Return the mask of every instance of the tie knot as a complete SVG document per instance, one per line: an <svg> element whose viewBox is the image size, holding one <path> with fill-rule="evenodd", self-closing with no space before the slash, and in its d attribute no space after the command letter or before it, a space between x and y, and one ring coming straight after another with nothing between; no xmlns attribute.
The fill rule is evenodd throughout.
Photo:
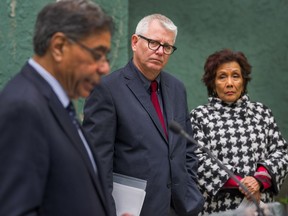
<svg viewBox="0 0 288 216"><path fill-rule="evenodd" d="M150 86L151 92L156 92L158 88L158 84L156 80L152 81Z"/></svg>
<svg viewBox="0 0 288 216"><path fill-rule="evenodd" d="M66 109L71 117L76 118L76 112L73 104L70 100L70 102L66 108Z"/></svg>

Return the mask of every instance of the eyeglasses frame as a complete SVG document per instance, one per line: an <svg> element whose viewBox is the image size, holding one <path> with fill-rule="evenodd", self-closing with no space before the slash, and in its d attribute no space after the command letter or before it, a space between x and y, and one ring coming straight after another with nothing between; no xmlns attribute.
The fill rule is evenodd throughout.
<svg viewBox="0 0 288 216"><path fill-rule="evenodd" d="M85 50L90 53L94 60L97 61L105 61L109 62L109 61L106 55L108 53L103 53L99 51L95 51L94 49L88 47L82 43L77 40L70 37L67 37L69 41L78 45ZM103 57L104 55L104 59L102 59Z"/></svg>
<svg viewBox="0 0 288 216"><path fill-rule="evenodd" d="M142 35L138 34L138 38L139 37L147 41L148 43L148 48L154 51L157 51L162 45L164 54L169 55L173 54L176 49L177 51L177 47L174 46L169 44L163 44L158 41L148 38ZM155 49L153 49L149 46L151 42L155 42L159 44L157 48ZM164 48L165 46L168 47L166 46L172 47L172 52L170 53L166 53Z"/></svg>

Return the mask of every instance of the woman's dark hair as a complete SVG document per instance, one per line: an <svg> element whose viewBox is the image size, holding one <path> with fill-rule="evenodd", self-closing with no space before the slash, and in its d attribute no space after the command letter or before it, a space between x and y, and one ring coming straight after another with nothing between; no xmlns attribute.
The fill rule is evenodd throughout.
<svg viewBox="0 0 288 216"><path fill-rule="evenodd" d="M56 32L61 32L70 37L76 40L82 39L88 36L93 33L100 33L106 31L110 32L112 35L113 27L113 22L111 17L106 15L98 5L88 0L62 0L58 2L51 3L46 6L39 12L35 26L34 38L33 39L34 48L34 52L40 56L43 56L46 52L48 48L50 40Z"/></svg>
<svg viewBox="0 0 288 216"><path fill-rule="evenodd" d="M206 86L208 92L208 96L215 96L215 91L214 93L215 85L216 72L220 65L231 62L237 62L239 65L241 69L241 73L244 81L243 88L243 93L247 93L247 85L248 83L251 79L250 75L251 73L251 66L248 61L245 55L241 52L235 52L229 49L225 49L218 51L209 56L206 61L204 67L204 74L202 78L202 80Z"/></svg>

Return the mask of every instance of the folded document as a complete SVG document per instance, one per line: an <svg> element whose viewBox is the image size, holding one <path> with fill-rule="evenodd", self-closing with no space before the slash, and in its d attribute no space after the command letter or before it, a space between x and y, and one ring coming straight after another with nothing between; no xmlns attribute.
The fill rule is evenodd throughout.
<svg viewBox="0 0 288 216"><path fill-rule="evenodd" d="M120 174L114 173L113 176L113 190L112 194L115 201L116 209L117 216L121 216L122 214L127 213L131 214L135 216L139 216L143 205L146 193L145 191L146 189L147 181L145 180L140 179Z"/></svg>

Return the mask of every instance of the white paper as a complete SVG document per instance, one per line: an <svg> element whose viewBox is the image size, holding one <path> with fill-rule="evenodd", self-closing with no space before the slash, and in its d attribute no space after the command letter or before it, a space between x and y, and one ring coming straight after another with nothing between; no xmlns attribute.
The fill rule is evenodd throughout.
<svg viewBox="0 0 288 216"><path fill-rule="evenodd" d="M127 213L131 214L135 216L139 216L141 211L146 193L145 190L137 188L114 182L113 183L113 190L112 194L115 201L116 209L117 216L121 216L122 214Z"/></svg>
<svg viewBox="0 0 288 216"><path fill-rule="evenodd" d="M134 216L139 216L143 205L146 193L145 191L146 189L147 182L148 181L137 178L117 173L113 173L113 190L112 194L115 201L116 209L117 216L120 216L125 213L131 214Z"/></svg>
<svg viewBox="0 0 288 216"><path fill-rule="evenodd" d="M253 201L249 200L245 197L242 201L238 207L239 208L244 208L242 209L248 208L252 208L256 209L255 203ZM264 207L265 205L261 200L259 204L260 207Z"/></svg>
<svg viewBox="0 0 288 216"><path fill-rule="evenodd" d="M253 216L257 215L257 208L254 202L250 200L249 200L245 197L237 209L240 210L245 211L245 216ZM271 211L271 209L269 209L269 205L265 204L264 202L260 201L259 206L262 210L265 216L270 216L274 215Z"/></svg>

